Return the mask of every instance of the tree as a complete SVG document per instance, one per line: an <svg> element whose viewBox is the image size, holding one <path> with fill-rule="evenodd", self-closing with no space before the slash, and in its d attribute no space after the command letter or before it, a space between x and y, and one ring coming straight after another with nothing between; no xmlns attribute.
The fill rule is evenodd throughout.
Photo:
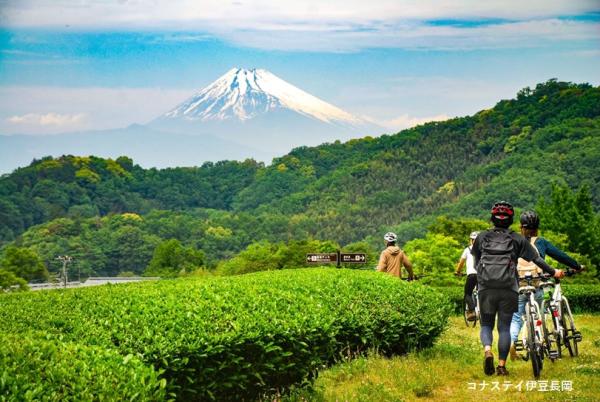
<svg viewBox="0 0 600 402"><path fill-rule="evenodd" d="M13 273L4 269L0 269L0 290L8 291L13 290L28 290L27 283L24 279L18 277Z"/></svg>
<svg viewBox="0 0 600 402"><path fill-rule="evenodd" d="M173 277L181 274L190 273L196 270L204 265L205 258L204 254L201 250L197 250L190 247L185 247L176 239L170 239L159 244L155 250L153 256L144 273L147 276Z"/></svg>
<svg viewBox="0 0 600 402"><path fill-rule="evenodd" d="M28 281L37 280L47 280L49 275L46 268L38 254L31 249L12 246L8 246L4 251L2 260L0 262L0 269L11 272L16 276Z"/></svg>
<svg viewBox="0 0 600 402"><path fill-rule="evenodd" d="M404 250L413 264L415 275L424 275L423 283L444 284L453 284L458 282L453 275L454 268L461 254L462 250L458 241L451 237L433 233L428 233L424 239L415 239L408 242L404 245Z"/></svg>
<svg viewBox="0 0 600 402"><path fill-rule="evenodd" d="M231 275L278 269L282 268L282 256L279 252L281 247L286 247L281 244L273 244L267 241L261 241L249 245L248 247L233 258L220 264L216 271L223 275Z"/></svg>
<svg viewBox="0 0 600 402"><path fill-rule="evenodd" d="M430 225L428 229L432 233L442 234L442 235L451 237L461 244L467 244L470 232L479 231L487 229L490 225L489 223L482 220L465 218L459 218L453 219L446 216L439 216L434 224Z"/></svg>
<svg viewBox="0 0 600 402"><path fill-rule="evenodd" d="M588 256L594 265L600 266L600 257L597 252L600 248L600 214L594 213L589 187L584 185L575 192L565 185L553 185L551 197L549 202L543 199L538 203L537 210L540 216L540 225L542 229L565 234L567 238L568 249Z"/></svg>

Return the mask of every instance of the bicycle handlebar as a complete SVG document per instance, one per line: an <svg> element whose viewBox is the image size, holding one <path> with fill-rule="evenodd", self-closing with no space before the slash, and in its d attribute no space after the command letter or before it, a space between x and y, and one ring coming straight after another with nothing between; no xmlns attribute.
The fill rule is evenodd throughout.
<svg viewBox="0 0 600 402"><path fill-rule="evenodd" d="M413 281L429 276L427 275L414 275L414 277L412 279L407 277L402 277L401 279L405 281Z"/></svg>
<svg viewBox="0 0 600 402"><path fill-rule="evenodd" d="M555 276L549 274L543 273L537 277L529 276L530 277L518 278L521 280L525 280L529 282L538 278L542 280L543 283L547 285L550 279L554 279L555 284L556 283L560 283L560 279L558 278L553 277ZM569 277L577 274L582 272L583 271L583 267L579 270L575 270L569 267L568 267L563 271L565 272L565 276Z"/></svg>

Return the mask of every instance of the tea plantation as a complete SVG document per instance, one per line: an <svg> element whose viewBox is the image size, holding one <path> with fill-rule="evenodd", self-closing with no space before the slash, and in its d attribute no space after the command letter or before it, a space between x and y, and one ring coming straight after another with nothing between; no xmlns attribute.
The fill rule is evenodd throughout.
<svg viewBox="0 0 600 402"><path fill-rule="evenodd" d="M431 346L444 329L453 307L445 295L415 283L405 283L387 275L362 271L326 269L300 269L260 273L234 277L164 281L150 283L19 294L0 295L0 363L4 368L0 381L0 400L109 400L118 395L121 400L249 400L313 380L317 371L347 357L353 357L374 350L386 355L401 354Z"/></svg>

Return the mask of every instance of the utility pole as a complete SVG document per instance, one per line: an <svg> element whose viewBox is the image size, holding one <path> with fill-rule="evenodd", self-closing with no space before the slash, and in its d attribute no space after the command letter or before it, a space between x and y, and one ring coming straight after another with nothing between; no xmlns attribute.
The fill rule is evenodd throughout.
<svg viewBox="0 0 600 402"><path fill-rule="evenodd" d="M66 289L68 281L67 276L67 264L71 262L72 261L72 257L67 255L63 256L58 256L57 259L63 262L63 280L64 286Z"/></svg>

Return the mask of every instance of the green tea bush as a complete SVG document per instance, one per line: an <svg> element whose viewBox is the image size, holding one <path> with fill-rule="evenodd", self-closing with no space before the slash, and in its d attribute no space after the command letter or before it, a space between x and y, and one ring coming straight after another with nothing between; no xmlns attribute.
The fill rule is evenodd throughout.
<svg viewBox="0 0 600 402"><path fill-rule="evenodd" d="M600 312L600 285L589 285L565 284L568 280L561 282L563 295L568 299L570 307L574 313L589 312ZM436 289L448 297L451 303L453 309L456 314L462 314L464 309L463 300L463 285L451 287L436 287Z"/></svg>
<svg viewBox="0 0 600 402"><path fill-rule="evenodd" d="M310 381L318 370L339 360L376 350L386 354L400 354L430 346L445 327L451 308L447 299L441 294L416 283L406 283L381 273L341 269L317 269L313 268L259 273L233 277L177 280L72 290L52 291L24 295L8 294L0 297L0 332L25 333L42 332L47 339L74 342L117 350L124 356L133 355L160 370L167 381L167 391L181 400L250 400L271 392L284 390L291 385Z"/></svg>
<svg viewBox="0 0 600 402"><path fill-rule="evenodd" d="M130 400L159 401L165 399L165 380L160 380L157 372L132 355L123 356L115 351L89 346L10 335L0 335L0 401L75 401Z"/></svg>

